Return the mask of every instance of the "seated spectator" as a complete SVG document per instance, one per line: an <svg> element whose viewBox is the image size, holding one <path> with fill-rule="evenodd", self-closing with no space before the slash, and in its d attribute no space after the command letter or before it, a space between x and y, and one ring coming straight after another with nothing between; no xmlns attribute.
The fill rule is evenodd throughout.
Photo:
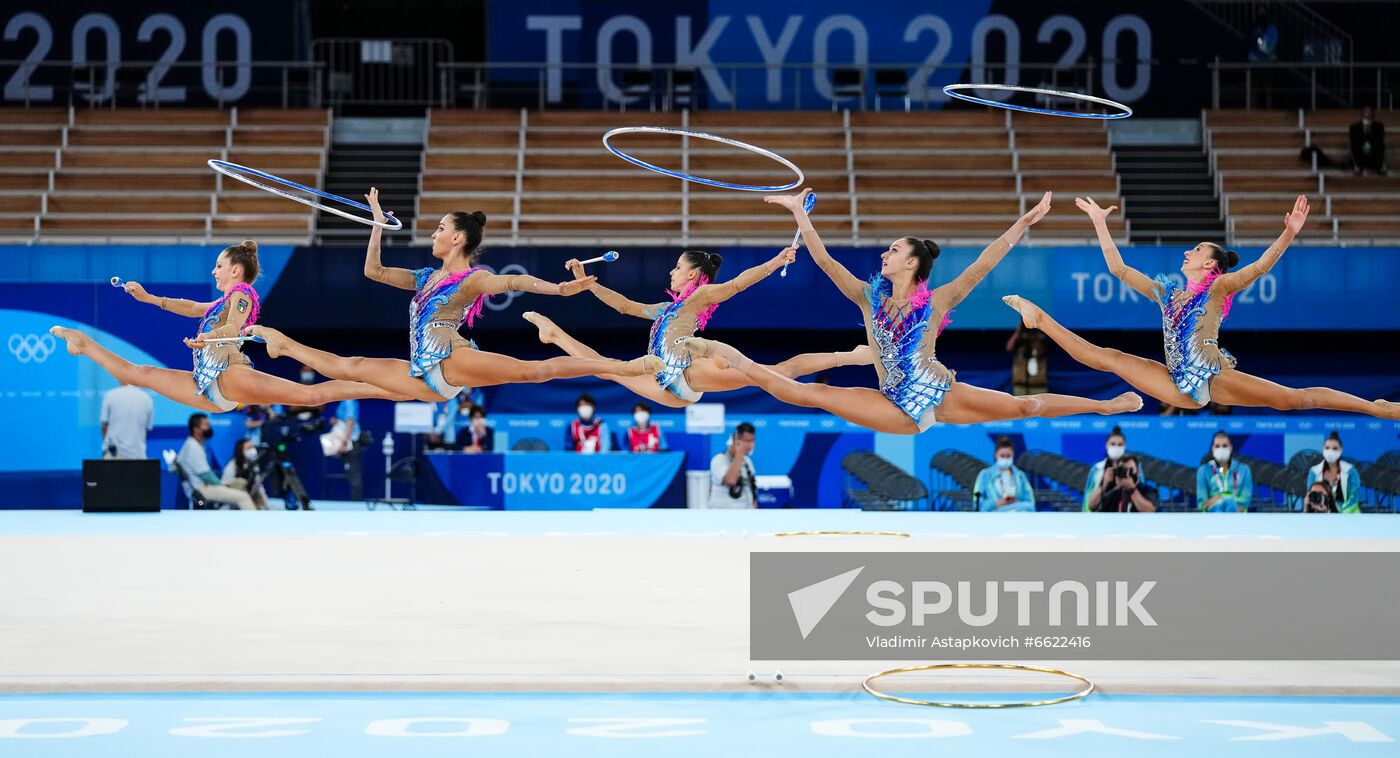
<svg viewBox="0 0 1400 758"><path fill-rule="evenodd" d="M225 486L248 493L258 510L268 510L267 498L263 483L263 473L258 461L258 448L246 437L235 444L233 457L223 469L222 482Z"/></svg>
<svg viewBox="0 0 1400 758"><path fill-rule="evenodd" d="M590 395L582 394L576 402L577 418L570 423L566 431L565 449L581 453L610 452L612 444L611 437L607 430L605 422L595 415L596 404Z"/></svg>
<svg viewBox="0 0 1400 758"><path fill-rule="evenodd" d="M644 402L638 402L633 409L633 415L634 425L627 427L627 435L628 449L634 453L646 453L657 452L665 448L664 438L661 431L657 425L651 421L651 414L649 406Z"/></svg>
<svg viewBox="0 0 1400 758"><path fill-rule="evenodd" d="M454 398L438 404L434 416L434 430L427 435L427 449L441 449L454 450L461 449L458 440L471 425L471 411L478 404L474 399L475 395L465 390Z"/></svg>
<svg viewBox="0 0 1400 758"><path fill-rule="evenodd" d="M1119 426L1114 426L1106 440L1106 458L1095 463L1091 469L1084 488L1083 510L1088 511L1099 510L1097 504L1103 493L1113 485L1113 476L1104 477L1105 469L1111 473L1113 468L1126 453L1126 439ZM1145 479L1146 475L1139 466L1140 478Z"/></svg>
<svg viewBox="0 0 1400 758"><path fill-rule="evenodd" d="M1008 437L999 437L994 448L995 463L980 472L974 485L973 498L979 510L986 512L1035 512L1035 498L1027 476L1014 465L1014 445Z"/></svg>
<svg viewBox="0 0 1400 758"><path fill-rule="evenodd" d="M1362 109L1360 120L1352 124L1349 129L1350 152L1354 171L1358 175L1367 170L1383 175L1387 174L1385 163L1385 140L1384 125L1373 120L1374 113L1372 107L1368 106Z"/></svg>
<svg viewBox="0 0 1400 758"><path fill-rule="evenodd" d="M1334 499L1331 491L1325 482L1318 481L1311 484L1304 500L1304 513L1335 513L1339 512L1337 504Z"/></svg>
<svg viewBox="0 0 1400 758"><path fill-rule="evenodd" d="M1137 458L1131 454L1125 454L1109 470L1104 479L1110 483L1101 497L1097 498L1090 510L1101 512L1154 512L1158 509L1159 497L1156 488L1141 482Z"/></svg>
<svg viewBox="0 0 1400 758"><path fill-rule="evenodd" d="M256 506L247 492L224 486L211 469L205 443L214 435L207 414L197 413L191 415L188 420L189 435L185 440L176 458L185 476L185 481L181 483L187 497L193 501L193 494L196 490L208 500L233 504L241 510L255 510Z"/></svg>
<svg viewBox="0 0 1400 758"><path fill-rule="evenodd" d="M1202 464L1197 473L1197 499L1200 511L1221 512L1247 512L1253 498L1252 470L1247 466L1234 460L1232 443L1228 435L1222 430L1214 435L1212 445L1212 460Z"/></svg>
<svg viewBox="0 0 1400 758"><path fill-rule="evenodd" d="M731 509L756 508L756 477L752 456L756 443L755 427L746 421L737 426L725 451L712 457L710 469L710 493L705 507Z"/></svg>
<svg viewBox="0 0 1400 758"><path fill-rule="evenodd" d="M459 440L464 443L461 452L468 453L494 452L494 431L488 423L486 409L480 405L473 405L470 414L470 424L459 436Z"/></svg>
<svg viewBox="0 0 1400 758"><path fill-rule="evenodd" d="M1321 484L1328 489L1336 510L1343 513L1360 513L1359 497L1360 489L1360 480L1359 473L1351 463L1341 460L1342 446L1338 432L1332 431L1324 442L1323 461L1311 468L1308 475L1307 483L1310 488L1315 484Z"/></svg>

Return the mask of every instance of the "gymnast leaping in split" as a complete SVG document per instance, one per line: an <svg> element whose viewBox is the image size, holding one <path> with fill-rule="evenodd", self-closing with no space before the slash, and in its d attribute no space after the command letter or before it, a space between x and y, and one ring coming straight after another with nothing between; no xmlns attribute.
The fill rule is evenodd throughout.
<svg viewBox="0 0 1400 758"><path fill-rule="evenodd" d="M679 347L679 341L702 331L720 304L759 282L795 259L796 246L784 249L771 260L746 270L727 282L715 283L723 259L716 253L694 250L682 252L670 274L669 289L672 302L643 305L599 284L590 288L594 295L621 314L652 320L649 353L665 364L654 376L627 377L605 376L649 400L669 407L682 408L699 401L705 392L727 391L754 385L741 371L720 367L710 359L693 360L689 352ZM873 354L865 345L846 352L799 355L770 368L779 374L793 378L844 365L865 365L873 362ZM539 328L540 341L558 346L572 356L597 358L599 354L563 331L554 322L536 312L523 315ZM583 265L576 259L565 264L578 280L584 278Z"/></svg>
<svg viewBox="0 0 1400 758"><path fill-rule="evenodd" d="M918 434L936 422L963 424L1032 417L1056 417L1085 413L1111 414L1139 410L1142 398L1130 392L1106 401L1051 394L1018 397L961 383L935 356L935 342L953 308L998 264L1029 227L1039 221L1050 210L1051 192L981 253L977 260L952 281L930 292L926 284L940 248L931 241L906 237L895 240L881 256L881 269L864 283L831 257L802 208L808 189L798 195L764 198L792 211L814 260L847 298L861 307L871 348L877 353L876 370L880 380L880 390L800 383L752 361L728 345L694 337L682 343L696 356L706 356L742 372L756 385L788 404L822 409L848 421L876 431L901 434Z"/></svg>
<svg viewBox="0 0 1400 758"><path fill-rule="evenodd" d="M1101 208L1092 199L1076 198L1076 205L1092 219L1109 271L1134 290L1157 303L1162 313L1166 364L1091 344L1063 327L1036 305L1015 295L1003 299L1019 312L1026 327L1040 329L1081 364L1117 375L1138 390L1172 406L1195 410L1213 401L1227 405L1293 410L1316 408L1356 412L1387 419L1400 419L1400 404L1383 400L1368 401L1327 387L1289 388L1236 370L1237 360L1218 343L1221 321L1228 315L1234 295L1271 270L1305 223L1310 209L1306 196L1299 196L1284 220L1284 231L1256 262L1233 272L1240 256L1214 243L1202 242L1186 252L1180 270L1187 282L1184 288L1164 274L1153 279L1125 264L1108 230L1106 219L1117 207Z"/></svg>
<svg viewBox="0 0 1400 758"><path fill-rule="evenodd" d="M245 327L256 323L260 304L258 296L251 284L258 277L257 243L249 240L221 251L212 273L221 298L209 303L150 295L140 283L112 281L135 299L182 316L201 319L196 338L184 340L193 350L193 371L136 365L116 355L79 330L53 326L51 333L66 341L68 353L88 356L121 382L150 389L174 401L212 414L232 411L240 404L279 404L315 406L346 399L407 399L375 386L351 381L332 381L311 385L302 385L254 370L251 361L242 353L237 339Z"/></svg>
<svg viewBox="0 0 1400 758"><path fill-rule="evenodd" d="M246 331L266 341L269 355L293 357L328 377L360 381L422 401L435 402L455 397L463 387L481 387L513 383L532 383L591 375L637 376L655 372L661 363L650 355L627 362L612 359L563 357L540 361L526 361L482 350L458 333L464 324L470 327L483 310L487 296L513 291L569 297L594 285L595 276L555 285L528 275L498 276L475 266L486 220L485 213L454 212L444 216L432 236L432 255L443 262L440 269L424 268L416 270L385 267L380 262L382 228L372 228L363 272L370 279L415 292L409 306L410 352L409 360L340 356L305 346L268 327L254 326ZM377 222L388 219L379 206L377 188L365 196Z"/></svg>

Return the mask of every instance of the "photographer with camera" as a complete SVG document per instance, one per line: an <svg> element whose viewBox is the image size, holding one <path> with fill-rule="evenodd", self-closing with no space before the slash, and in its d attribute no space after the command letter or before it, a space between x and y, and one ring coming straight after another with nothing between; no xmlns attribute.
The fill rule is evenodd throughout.
<svg viewBox="0 0 1400 758"><path fill-rule="evenodd" d="M746 421L737 425L725 451L712 457L710 468L711 489L705 508L756 508L756 478L752 456L756 443L755 427Z"/></svg>
<svg viewBox="0 0 1400 758"><path fill-rule="evenodd" d="M263 483L263 472L258 463L258 449L250 438L239 439L235 446L233 457L225 466L222 473L222 482L225 486L246 492L258 510L268 510L267 499Z"/></svg>
<svg viewBox="0 0 1400 758"><path fill-rule="evenodd" d="M1327 487L1338 512L1347 513L1360 513L1360 476L1355 466L1349 462L1342 459L1342 445L1339 434L1333 430L1325 440L1322 452L1323 460L1309 469L1307 483L1310 488L1316 483L1321 483Z"/></svg>
<svg viewBox="0 0 1400 758"><path fill-rule="evenodd" d="M1100 511L1098 505L1102 497L1114 484L1113 469L1126 454L1126 437L1118 426L1114 426L1108 436L1105 443L1106 457L1094 464L1089 473L1083 490L1084 494L1083 511ZM1146 476L1139 465L1138 472L1139 482Z"/></svg>
<svg viewBox="0 0 1400 758"><path fill-rule="evenodd" d="M1311 485L1304 501L1304 513L1338 513L1339 510L1328 485L1322 481L1317 481Z"/></svg>
<svg viewBox="0 0 1400 758"><path fill-rule="evenodd" d="M1107 484L1102 493L1091 505L1090 510L1098 512L1157 512L1160 496L1155 488L1141 482L1137 459L1132 453L1120 456L1117 463L1107 472L1104 479Z"/></svg>

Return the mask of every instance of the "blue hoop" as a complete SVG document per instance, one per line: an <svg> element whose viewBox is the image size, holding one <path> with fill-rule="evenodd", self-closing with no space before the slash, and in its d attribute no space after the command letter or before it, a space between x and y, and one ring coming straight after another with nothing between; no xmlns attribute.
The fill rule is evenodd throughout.
<svg viewBox="0 0 1400 758"><path fill-rule="evenodd" d="M300 197L235 172L242 172L327 199L373 213L368 205L347 198L319 190L248 167L222 160L210 159L206 164L216 172L258 188L311 207L320 209L347 219L393 231L402 229L402 222L390 214L387 222L380 222L351 214L334 207L329 206Z"/></svg>
<svg viewBox="0 0 1400 758"><path fill-rule="evenodd" d="M1118 102L1085 94L1037 88L994 84L952 84L941 88L945 95L960 100L1010 110L1073 118L1104 120L1122 119L1133 115L1133 110L1128 106ZM1010 104L965 94L959 90L992 90L1027 93L1061 97L1093 103L1119 109L1121 113L1090 114Z"/></svg>
<svg viewBox="0 0 1400 758"><path fill-rule="evenodd" d="M602 140L604 147L619 158L645 169L683 180L714 187L744 191L765 192L784 192L801 186L805 181L805 176L799 167L776 153L747 143L707 133L664 127L636 126L615 128L604 134ZM611 145L610 140L613 136L627 133L657 133L699 138L741 148L776 161L794 172L798 178L793 183L785 185L741 185L677 172L640 160L621 151Z"/></svg>

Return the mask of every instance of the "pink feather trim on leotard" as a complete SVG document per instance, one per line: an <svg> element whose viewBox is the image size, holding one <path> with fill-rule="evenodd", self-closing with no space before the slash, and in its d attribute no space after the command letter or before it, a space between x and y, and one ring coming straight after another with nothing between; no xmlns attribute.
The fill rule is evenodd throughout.
<svg viewBox="0 0 1400 758"><path fill-rule="evenodd" d="M911 309L916 309L920 308L928 302L931 296L931 293L927 285L927 280L921 280L918 284L915 293L910 297L909 305ZM943 314L943 317L937 331L936 336L942 335L941 334L951 322L951 315L953 311L949 310Z"/></svg>
<svg viewBox="0 0 1400 758"><path fill-rule="evenodd" d="M1214 282L1221 274L1218 272L1213 271L1206 274L1205 278L1199 282L1187 280L1188 290L1193 296L1209 290ZM1225 298L1222 308L1221 316L1222 320L1227 317L1231 309L1233 300L1235 295L1231 294Z"/></svg>
<svg viewBox="0 0 1400 758"><path fill-rule="evenodd" d="M690 296L700 287L709 283L707 276L701 275L680 293L667 289L666 293L671 297L673 302L680 302L685 300ZM697 331L703 331L711 317L718 307L718 302L707 307L697 314Z"/></svg>

